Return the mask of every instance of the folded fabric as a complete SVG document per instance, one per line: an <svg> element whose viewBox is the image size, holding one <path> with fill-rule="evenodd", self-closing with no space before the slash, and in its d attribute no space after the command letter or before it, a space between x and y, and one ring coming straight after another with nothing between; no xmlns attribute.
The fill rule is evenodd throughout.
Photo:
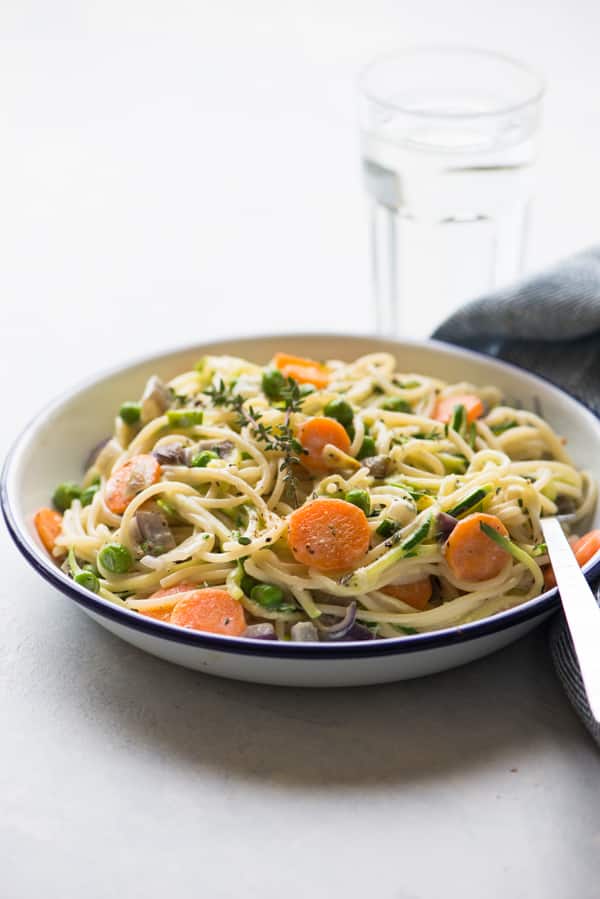
<svg viewBox="0 0 600 899"><path fill-rule="evenodd" d="M531 339L546 341L574 340L600 331L600 247L593 247L570 258L546 271L467 304L440 326L434 336L454 342L485 337Z"/></svg>
<svg viewBox="0 0 600 899"><path fill-rule="evenodd" d="M432 336L437 339L474 349L516 364L545 377L567 390L600 415L600 248L596 247L580 253L547 271L467 304L438 327ZM591 715L575 654L563 615L559 612L549 630L550 648L555 669L569 699L591 734L600 746L600 728Z"/></svg>

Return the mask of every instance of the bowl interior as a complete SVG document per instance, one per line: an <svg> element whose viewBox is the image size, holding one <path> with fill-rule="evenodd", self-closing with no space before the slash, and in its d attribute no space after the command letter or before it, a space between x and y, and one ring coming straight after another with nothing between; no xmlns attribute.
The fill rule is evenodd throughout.
<svg viewBox="0 0 600 899"><path fill-rule="evenodd" d="M66 479L80 480L85 460L91 448L112 432L116 411L124 400L138 398L150 374L157 374L166 380L191 367L203 353L239 355L264 364L278 349L319 359L334 358L350 360L364 353L379 351L390 352L396 357L400 371L429 374L447 381L471 381L477 385L494 384L502 390L508 402L516 400L526 409L540 412L556 431L567 438L569 450L576 466L587 469L600 481L600 421L584 407L550 384L523 371L488 358L436 342L395 342L370 337L305 335L295 336L235 339L192 347L145 359L88 381L54 403L36 417L16 445L5 473L5 497L15 529L44 567L57 570L39 542L33 526L33 515L39 506L48 505L55 485ZM596 509L591 526L600 527L600 510Z"/></svg>

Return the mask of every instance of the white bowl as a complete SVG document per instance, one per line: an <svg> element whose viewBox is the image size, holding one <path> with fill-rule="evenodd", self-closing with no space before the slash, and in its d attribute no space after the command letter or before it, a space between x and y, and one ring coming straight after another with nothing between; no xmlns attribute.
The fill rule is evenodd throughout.
<svg viewBox="0 0 600 899"><path fill-rule="evenodd" d="M4 466L1 496L3 512L14 542L36 571L110 631L143 650L167 660L214 675L277 685L316 686L362 685L418 677L460 665L493 652L531 631L558 608L556 589L485 620L435 632L378 641L319 644L269 643L181 629L118 607L81 588L59 570L41 546L32 523L35 509L47 504L55 483L68 479L79 480L87 452L112 430L115 412L123 400L140 394L147 379L153 372L166 379L192 367L201 355L228 353L264 364L278 349L319 359L338 358L349 360L372 351L386 351L395 354L400 371L425 373L447 380L497 385L509 400L519 400L526 409L538 408L557 431L568 437L571 454L578 466L589 469L600 481L600 422L589 410L555 386L520 369L494 359L437 342L406 342L338 335L303 335L236 339L185 348L159 356L153 356L96 377L73 389L36 416L15 444ZM600 552L585 568L588 578L600 569ZM594 526L600 527L600 510L596 510Z"/></svg>

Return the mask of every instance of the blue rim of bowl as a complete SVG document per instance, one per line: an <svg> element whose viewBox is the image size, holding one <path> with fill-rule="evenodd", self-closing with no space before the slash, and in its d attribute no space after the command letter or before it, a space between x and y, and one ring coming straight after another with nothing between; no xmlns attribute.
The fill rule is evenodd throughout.
<svg viewBox="0 0 600 899"><path fill-rule="evenodd" d="M13 458L20 444L35 422L35 417L22 431L6 457L0 480L0 504L9 533L20 553L43 578L87 611L144 634L184 645L220 652L265 658L310 659L360 659L417 652L452 646L495 634L541 616L546 616L559 608L558 592L556 588L517 606L480 621L432 632L378 640L321 644L310 644L263 641L214 635L177 627L136 613L105 601L68 580L56 567L46 566L30 548L22 536L9 502L7 485ZM490 355L442 341L407 341L402 342L437 344L443 349L489 361L517 372L522 372L551 386L587 410L599 421L600 417L589 405L546 377ZM337 339L360 337L352 334L305 334L301 335L258 335L245 338L231 337L232 342L275 337L301 339L318 337ZM88 379L65 395L70 396L109 374L104 372L94 378ZM584 572L588 581L600 573L600 559ZM114 374L126 366L118 366L110 372ZM179 352L185 353L191 347L180 347ZM61 402L60 398L46 408ZM215 345L226 340L214 340Z"/></svg>

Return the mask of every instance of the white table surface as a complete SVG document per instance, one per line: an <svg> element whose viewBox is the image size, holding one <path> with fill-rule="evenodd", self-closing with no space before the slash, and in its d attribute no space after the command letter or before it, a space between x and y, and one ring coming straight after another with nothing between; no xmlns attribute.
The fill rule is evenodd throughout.
<svg viewBox="0 0 600 899"><path fill-rule="evenodd" d="M509 51L546 71L550 84L531 267L545 264L598 239L600 120L592 92L600 74L597 47L599 8L592 0L530 0L528 4L430 0L306 0L302 3L123 0L88 2L9 0L0 8L0 248L0 372L3 402L0 447L3 451L36 409L75 380L144 352L207 337L272 330L369 329L367 236L355 135L352 79L364 59L398 45L446 40ZM274 689L212 679L151 659L104 632L32 573L2 532L0 601L0 895L8 899L136 897L345 897L501 899L586 899L597 896L600 867L600 756L566 702L551 669L543 632L469 667L417 682L336 692Z"/></svg>

